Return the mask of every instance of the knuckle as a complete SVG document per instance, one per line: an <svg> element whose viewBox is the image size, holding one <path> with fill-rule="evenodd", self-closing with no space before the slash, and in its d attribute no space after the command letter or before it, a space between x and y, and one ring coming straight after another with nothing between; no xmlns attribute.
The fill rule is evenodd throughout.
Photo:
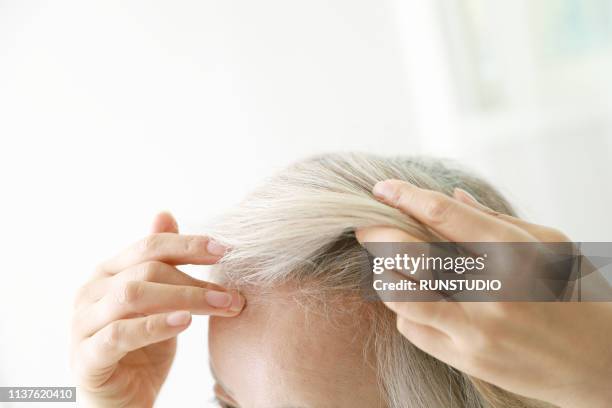
<svg viewBox="0 0 612 408"><path fill-rule="evenodd" d="M123 283L122 283L116 293L116 297L117 303L122 304L131 304L136 302L140 297L142 293L143 287L141 283L137 281L128 281Z"/></svg>
<svg viewBox="0 0 612 408"><path fill-rule="evenodd" d="M529 234L517 227L513 225L507 225L498 232L491 235L490 240L500 242L526 242L534 240Z"/></svg>
<svg viewBox="0 0 612 408"><path fill-rule="evenodd" d="M461 353L467 361L470 366L475 367L479 366L481 362L482 355L488 353L492 352L491 342L492 342L489 336L485 335L479 330L474 330L472 333L472 337L469 342L469 344L463 344L461 348Z"/></svg>
<svg viewBox="0 0 612 408"><path fill-rule="evenodd" d="M204 298L204 291L196 288L186 287L181 287L177 293L177 300L181 301L186 305L201 303Z"/></svg>
<svg viewBox="0 0 612 408"><path fill-rule="evenodd" d="M189 253L193 251L196 245L196 237L186 237L183 243L183 250L187 253Z"/></svg>
<svg viewBox="0 0 612 408"><path fill-rule="evenodd" d="M103 263L96 265L96 267L94 269L94 276L98 276L105 275L107 272L107 268L105 263Z"/></svg>
<svg viewBox="0 0 612 408"><path fill-rule="evenodd" d="M483 319L477 326L473 328L472 333L469 340L469 344L465 344L466 349L468 349L470 353L474 353L478 355L495 352L494 350L501 339L502 334L501 331L503 326L498 319Z"/></svg>
<svg viewBox="0 0 612 408"><path fill-rule="evenodd" d="M433 193L429 201L426 205L424 209L424 215L430 222L435 223L442 223L446 221L453 206L453 202L443 195L438 193Z"/></svg>
<svg viewBox="0 0 612 408"><path fill-rule="evenodd" d="M197 236L189 236L185 238L183 245L183 250L187 253L196 253L202 250L205 246L207 241L202 238L203 237Z"/></svg>
<svg viewBox="0 0 612 408"><path fill-rule="evenodd" d="M142 263L139 269L139 275L137 278L144 281L156 282L159 280L161 272L164 267L164 263L157 261L152 261L148 262Z"/></svg>
<svg viewBox="0 0 612 408"><path fill-rule="evenodd" d="M571 240L561 231L553 228L545 227L544 230L543 236L546 238L542 239L546 242L567 242Z"/></svg>
<svg viewBox="0 0 612 408"><path fill-rule="evenodd" d="M150 234L144 238L140 241L138 246L141 252L146 253L152 253L156 252L159 247L161 242L161 238L159 234Z"/></svg>
<svg viewBox="0 0 612 408"><path fill-rule="evenodd" d="M106 349L115 349L119 348L120 341L121 335L121 327L118 322L113 322L108 325L101 333L101 345Z"/></svg>
<svg viewBox="0 0 612 408"><path fill-rule="evenodd" d="M487 320L490 324L496 324L500 321L505 320L512 315L514 307L511 303L507 302L492 302L489 309L491 311L490 316Z"/></svg>
<svg viewBox="0 0 612 408"><path fill-rule="evenodd" d="M494 324L488 324L476 331L475 340L476 338L476 349L486 353L492 350L495 346L500 337L499 334L499 326Z"/></svg>
<svg viewBox="0 0 612 408"><path fill-rule="evenodd" d="M146 319L145 320L143 329L144 331L144 335L147 339L148 338L154 337L155 333L157 332L158 324L156 320L150 317Z"/></svg>
<svg viewBox="0 0 612 408"><path fill-rule="evenodd" d="M396 185L392 185L390 194L388 198L389 201L392 206L397 208L401 206L402 201L404 198L403 190L397 186Z"/></svg>
<svg viewBox="0 0 612 408"><path fill-rule="evenodd" d="M402 335L406 335L409 332L408 327L408 323L407 319L402 318L398 316L396 320L396 328Z"/></svg>

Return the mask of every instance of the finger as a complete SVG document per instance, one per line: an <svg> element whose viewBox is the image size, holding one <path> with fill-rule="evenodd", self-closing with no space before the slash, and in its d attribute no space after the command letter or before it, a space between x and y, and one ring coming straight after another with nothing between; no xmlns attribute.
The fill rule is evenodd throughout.
<svg viewBox="0 0 612 408"><path fill-rule="evenodd" d="M98 301L107 293L129 281L142 281L168 284L173 285L193 286L215 290L223 291L227 290L219 285L197 279L183 272L171 265L156 261L151 261L131 266L121 272L111 276L93 280L83 286L77 294L75 302L75 307L80 307Z"/></svg>
<svg viewBox="0 0 612 408"><path fill-rule="evenodd" d="M206 265L215 263L225 254L225 248L208 237L199 235L180 235L173 233L154 233L134 244L117 256L101 264L98 269L98 273L102 275L110 275L115 274L133 265L151 261L158 261L174 265L185 264L195 264Z"/></svg>
<svg viewBox="0 0 612 408"><path fill-rule="evenodd" d="M127 353L174 337L187 328L191 322L191 314L187 311L176 311L176 312L156 314L144 317L114 321L84 341L80 344L76 364L86 373L95 373L112 366L124 357Z"/></svg>
<svg viewBox="0 0 612 408"><path fill-rule="evenodd" d="M164 232L173 233L178 233L179 231L178 224L176 220L170 212L161 212L155 216L151 229L151 233L160 233Z"/></svg>
<svg viewBox="0 0 612 408"><path fill-rule="evenodd" d="M456 361L457 348L450 337L446 334L432 327L416 323L408 319L397 316L397 329L402 335L418 348L430 355L450 365L454 365Z"/></svg>
<svg viewBox="0 0 612 408"><path fill-rule="evenodd" d="M361 228L355 231L355 235L358 241L368 253L377 258L393 258L405 255L413 256L414 252L422 253L428 250L428 245L417 238L400 229L393 227L376 227ZM430 301L443 299L445 295L436 291L399 291L382 289L378 290L374 285L378 295L383 301ZM423 279L433 279L432 272L423 268L411 271L391 269L375 276L375 281L378 280L387 284L399 284L403 280L408 279L417 282Z"/></svg>
<svg viewBox="0 0 612 408"><path fill-rule="evenodd" d="M171 285L140 281L128 281L96 302L78 310L75 315L75 334L88 337L113 321L148 314L164 313L179 310L190 310L193 314L204 315L233 316L239 314L244 305L245 301L242 295L235 291L229 292L215 291L198 287Z"/></svg>
<svg viewBox="0 0 612 408"><path fill-rule="evenodd" d="M405 242L423 242L416 237L396 227L390 227L376 226L372 227L360 228L355 231L355 237L360 243L375 242L386 242L390 243Z"/></svg>
<svg viewBox="0 0 612 408"><path fill-rule="evenodd" d="M451 198L441 193L419 188L409 183L398 180L386 180L376 184L373 190L374 195L381 201L398 209L408 215L413 217L448 239L455 242L522 242L535 240L532 236L518 227L488 215L472 207Z"/></svg>
<svg viewBox="0 0 612 408"><path fill-rule="evenodd" d="M463 333L468 321L460 303L456 302L440 301L436 302L383 302L386 306L397 314L399 318L407 319L415 323L432 327L450 336Z"/></svg>
<svg viewBox="0 0 612 408"><path fill-rule="evenodd" d="M545 242L565 242L570 240L561 232L552 228L528 222L519 218L497 212L479 202L468 192L459 188L455 188L453 196L458 200L485 213L517 226L525 230L539 240Z"/></svg>

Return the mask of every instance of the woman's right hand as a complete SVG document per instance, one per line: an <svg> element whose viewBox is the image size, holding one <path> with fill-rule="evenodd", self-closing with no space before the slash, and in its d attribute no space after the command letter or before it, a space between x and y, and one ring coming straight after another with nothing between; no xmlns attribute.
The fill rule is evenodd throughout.
<svg viewBox="0 0 612 408"><path fill-rule="evenodd" d="M170 214L162 213L155 220L152 234L98 267L94 275L80 290L76 297L72 331L71 365L76 375L81 394L91 406L142 407L152 406L172 364L176 350L176 336L191 324L191 314L227 316L238 316L244 305L244 299L238 292L230 292L215 284L197 280L174 267L183 264L215 264L222 256L226 249L204 236L179 235L176 222Z"/></svg>

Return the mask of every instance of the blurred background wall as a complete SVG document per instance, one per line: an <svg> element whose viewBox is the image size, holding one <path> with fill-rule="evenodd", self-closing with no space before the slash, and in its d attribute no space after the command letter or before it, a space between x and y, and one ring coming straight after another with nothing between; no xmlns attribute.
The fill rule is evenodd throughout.
<svg viewBox="0 0 612 408"><path fill-rule="evenodd" d="M560 228L576 240L611 240L612 172L611 95L612 83L612 0L466 0L458 2L371 0L150 1L0 0L0 146L2 279L0 286L0 385L72 385L68 364L68 333L73 294L99 262L146 233L152 216L159 210L173 210L185 232L201 232L198 226L236 201L261 178L302 156L325 151L354 150L391 154L429 154L459 160L496 184L517 206L524 218ZM178 359L160 398L160 406L203 406L213 397L206 359L206 319L196 318L192 328L181 336Z"/></svg>

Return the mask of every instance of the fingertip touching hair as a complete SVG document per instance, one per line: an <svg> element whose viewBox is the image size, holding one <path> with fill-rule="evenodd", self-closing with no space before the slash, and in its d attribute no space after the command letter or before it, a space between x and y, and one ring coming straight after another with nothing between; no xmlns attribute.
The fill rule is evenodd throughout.
<svg viewBox="0 0 612 408"><path fill-rule="evenodd" d="M317 296L322 300L344 294L355 299L360 287L364 263L363 250L355 238L354 231L360 228L383 225L397 227L424 241L434 239L432 233L419 222L376 200L372 194L372 187L380 180L397 179L449 195L457 188L465 189L483 204L500 213L515 215L513 208L491 185L451 162L422 157L386 157L361 153L340 153L316 156L297 162L266 180L231 211L210 227L210 235L231 248L216 270L226 284L236 287L255 287L270 291L283 284L290 283L306 296ZM478 408L527 408L548 406L515 395L468 376L430 356L415 347L396 330L395 316L380 303L364 301L368 334L365 342L373 361L382 393L391 408L426 408L437 407Z"/></svg>

